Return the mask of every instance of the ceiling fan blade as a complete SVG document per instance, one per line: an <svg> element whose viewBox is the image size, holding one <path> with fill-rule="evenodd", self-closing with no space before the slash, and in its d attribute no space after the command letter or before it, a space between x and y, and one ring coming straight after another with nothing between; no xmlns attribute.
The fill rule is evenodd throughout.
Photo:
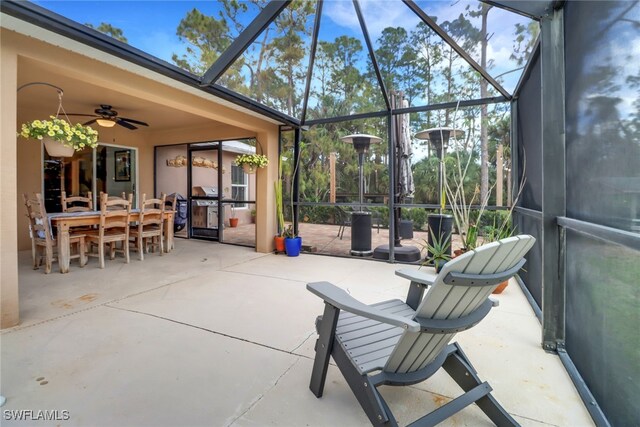
<svg viewBox="0 0 640 427"><path fill-rule="evenodd" d="M117 118L116 121L117 124L131 130L136 130L137 128L137 127L131 124L126 122L119 118Z"/></svg>
<svg viewBox="0 0 640 427"><path fill-rule="evenodd" d="M77 116L94 117L101 117L94 114L90 114L72 113L68 113L65 115L70 116Z"/></svg>
<svg viewBox="0 0 640 427"><path fill-rule="evenodd" d="M128 118L122 117L118 117L118 119L124 121L140 125L145 126L149 126L147 123L140 121Z"/></svg>
<svg viewBox="0 0 640 427"><path fill-rule="evenodd" d="M90 125L96 122L97 121L97 117L96 119L93 119L82 124L85 126Z"/></svg>

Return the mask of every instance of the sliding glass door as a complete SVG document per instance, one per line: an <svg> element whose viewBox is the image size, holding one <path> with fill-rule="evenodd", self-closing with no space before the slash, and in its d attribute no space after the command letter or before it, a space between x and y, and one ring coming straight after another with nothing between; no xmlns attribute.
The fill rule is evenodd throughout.
<svg viewBox="0 0 640 427"><path fill-rule="evenodd" d="M43 169L43 191L47 212L62 212L61 195L63 191L69 196L81 195L85 196L91 191L94 196L95 208L98 209L97 198L100 192L105 192L111 195L134 194L134 207L137 199L136 189L137 171L137 150L132 148L109 146L100 144L95 150L90 148L75 152L73 157L61 158L50 157L44 150Z"/></svg>

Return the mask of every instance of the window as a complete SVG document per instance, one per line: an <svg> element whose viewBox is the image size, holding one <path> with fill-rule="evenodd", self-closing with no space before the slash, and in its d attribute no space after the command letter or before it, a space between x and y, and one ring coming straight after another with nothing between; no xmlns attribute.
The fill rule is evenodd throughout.
<svg viewBox="0 0 640 427"><path fill-rule="evenodd" d="M231 196L233 200L238 200L243 201L247 200L248 192L248 175L244 173L243 168L232 164L231 169L232 184L231 187ZM236 203L233 205L237 208L247 208L247 203Z"/></svg>

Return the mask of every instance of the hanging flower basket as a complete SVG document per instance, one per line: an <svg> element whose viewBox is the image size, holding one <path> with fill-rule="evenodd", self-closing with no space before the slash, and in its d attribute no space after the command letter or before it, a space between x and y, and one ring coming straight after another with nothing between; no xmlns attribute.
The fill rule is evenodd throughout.
<svg viewBox="0 0 640 427"><path fill-rule="evenodd" d="M247 174L252 174L256 173L257 169L254 165L248 164L244 164L242 165L243 171Z"/></svg>
<svg viewBox="0 0 640 427"><path fill-rule="evenodd" d="M50 115L50 120L36 120L22 124L20 132L18 136L28 139L43 141L50 156L55 157L68 157L72 156L74 151L79 151L85 148L94 148L97 146L98 132L90 127L79 124L71 125L66 121Z"/></svg>
<svg viewBox="0 0 640 427"><path fill-rule="evenodd" d="M268 159L265 155L257 154L243 154L237 156L235 160L236 165L242 167L245 173L250 174L256 173L257 169L266 167L269 163Z"/></svg>
<svg viewBox="0 0 640 427"><path fill-rule="evenodd" d="M57 141L49 137L44 137L42 141L48 154L52 157L72 157L75 152L75 148L72 146L68 146L59 141Z"/></svg>

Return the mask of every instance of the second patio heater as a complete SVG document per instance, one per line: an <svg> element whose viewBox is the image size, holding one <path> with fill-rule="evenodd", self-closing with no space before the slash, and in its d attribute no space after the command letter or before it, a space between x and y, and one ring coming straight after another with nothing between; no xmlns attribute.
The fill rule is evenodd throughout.
<svg viewBox="0 0 640 427"><path fill-rule="evenodd" d="M417 139L428 140L434 148L439 160L439 171L438 180L440 213L428 215L428 224L429 228L428 243L434 245L434 236L438 236L438 239L442 241L446 236L451 236L453 221L453 216L441 213L445 205L443 195L444 191L443 187L444 181L443 169L444 155L450 138L460 138L464 137L464 131L448 127L442 127L438 128L433 128L418 132L415 136ZM449 242L448 254L451 256L451 245ZM432 257L430 250L426 257Z"/></svg>
<svg viewBox="0 0 640 427"><path fill-rule="evenodd" d="M372 254L371 243L371 226L372 222L371 213L363 210L364 197L364 182L363 169L365 158L365 154L367 154L372 143L380 143L382 139L373 135L363 134L354 134L340 138L344 142L353 144L354 148L358 154L358 165L359 177L358 181L359 189L359 211L352 212L351 241L351 255L360 256L368 256Z"/></svg>

